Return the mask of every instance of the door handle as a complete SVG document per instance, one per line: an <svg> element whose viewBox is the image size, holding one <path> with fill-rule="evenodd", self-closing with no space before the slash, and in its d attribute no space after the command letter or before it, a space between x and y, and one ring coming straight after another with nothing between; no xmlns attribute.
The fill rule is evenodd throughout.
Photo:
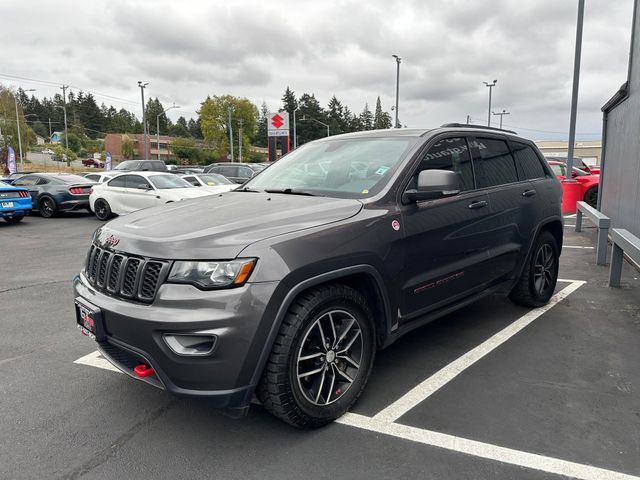
<svg viewBox="0 0 640 480"><path fill-rule="evenodd" d="M537 193L535 189L531 189L529 190L525 190L522 194L522 196L526 197L530 197L535 195Z"/></svg>
<svg viewBox="0 0 640 480"><path fill-rule="evenodd" d="M468 208L471 209L475 209L482 208L486 206L487 206L487 201L483 201L485 200L481 201L475 201L468 205Z"/></svg>

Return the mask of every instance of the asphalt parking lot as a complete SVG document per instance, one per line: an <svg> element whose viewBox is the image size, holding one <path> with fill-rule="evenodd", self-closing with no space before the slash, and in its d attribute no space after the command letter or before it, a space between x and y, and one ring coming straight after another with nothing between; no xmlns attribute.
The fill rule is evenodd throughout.
<svg viewBox="0 0 640 480"><path fill-rule="evenodd" d="M0 316L3 333L0 337L0 479L136 479L159 478L283 479L318 478L538 479L574 477L592 480L640 479L640 274L626 264L620 290L606 287L608 268L595 266L594 229L576 235L567 227L557 292L549 306L534 310L517 307L502 297L489 297L412 333L378 354L370 383L353 411L331 426L315 431L297 431L273 418L256 404L245 419L231 420L202 402L175 398L114 371L95 353L95 345L75 329L71 281L84 260L92 231L100 224L94 217L82 212L48 220L33 215L17 225L0 224Z"/></svg>

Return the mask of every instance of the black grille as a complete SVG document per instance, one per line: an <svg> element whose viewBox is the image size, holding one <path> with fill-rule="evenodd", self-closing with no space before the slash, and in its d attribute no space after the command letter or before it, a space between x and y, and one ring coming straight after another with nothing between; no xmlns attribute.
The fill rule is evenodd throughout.
<svg viewBox="0 0 640 480"><path fill-rule="evenodd" d="M163 282L169 263L160 261L130 256L111 252L96 246L92 245L87 256L86 275L90 283L97 289L119 297L149 303L154 300L158 287Z"/></svg>

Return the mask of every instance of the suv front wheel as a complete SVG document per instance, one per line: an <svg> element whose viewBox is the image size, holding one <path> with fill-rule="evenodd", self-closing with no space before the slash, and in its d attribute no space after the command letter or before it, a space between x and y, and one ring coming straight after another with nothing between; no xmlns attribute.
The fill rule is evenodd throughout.
<svg viewBox="0 0 640 480"><path fill-rule="evenodd" d="M315 428L329 423L343 415L355 402L362 392L371 371L375 354L375 335L371 313L363 296L353 289L344 285L337 284L308 290L294 301L283 321L257 391L258 397L266 409L277 417L297 427L304 428Z"/></svg>
<svg viewBox="0 0 640 480"><path fill-rule="evenodd" d="M509 297L514 303L529 307L539 307L547 304L554 292L557 281L559 266L559 251L555 237L549 231L542 231L538 236L525 266L517 283L512 290Z"/></svg>

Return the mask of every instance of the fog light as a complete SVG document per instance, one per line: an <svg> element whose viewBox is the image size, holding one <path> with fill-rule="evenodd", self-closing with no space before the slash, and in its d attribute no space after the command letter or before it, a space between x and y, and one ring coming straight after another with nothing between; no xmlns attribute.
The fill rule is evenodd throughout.
<svg viewBox="0 0 640 480"><path fill-rule="evenodd" d="M163 337L165 342L174 353L184 356L202 356L209 355L214 349L216 341L216 336L210 334L206 335L196 334L164 334Z"/></svg>

